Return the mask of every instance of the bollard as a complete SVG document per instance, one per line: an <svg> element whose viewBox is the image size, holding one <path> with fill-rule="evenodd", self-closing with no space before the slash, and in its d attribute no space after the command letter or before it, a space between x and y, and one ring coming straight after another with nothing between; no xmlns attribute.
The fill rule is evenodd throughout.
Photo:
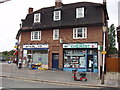
<svg viewBox="0 0 120 90"><path fill-rule="evenodd" d="M12 62L11 64L11 78L12 76L13 70L12 66Z"/></svg>

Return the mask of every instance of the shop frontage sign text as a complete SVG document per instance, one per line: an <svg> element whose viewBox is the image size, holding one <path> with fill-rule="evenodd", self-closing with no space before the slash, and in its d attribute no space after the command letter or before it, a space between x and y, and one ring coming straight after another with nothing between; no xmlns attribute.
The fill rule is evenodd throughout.
<svg viewBox="0 0 120 90"><path fill-rule="evenodd" d="M32 45L23 45L23 48L48 48L48 44L42 44L34 45L36 44Z"/></svg>
<svg viewBox="0 0 120 90"><path fill-rule="evenodd" d="M78 44L63 44L63 48L98 48L98 47L97 43L82 43Z"/></svg>

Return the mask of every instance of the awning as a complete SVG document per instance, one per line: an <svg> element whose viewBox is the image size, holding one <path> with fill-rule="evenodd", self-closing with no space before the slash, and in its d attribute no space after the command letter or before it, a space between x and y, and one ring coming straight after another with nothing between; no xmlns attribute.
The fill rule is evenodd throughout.
<svg viewBox="0 0 120 90"><path fill-rule="evenodd" d="M22 48L25 50L48 50L48 48Z"/></svg>
<svg viewBox="0 0 120 90"><path fill-rule="evenodd" d="M18 51L15 51L13 55L18 55Z"/></svg>

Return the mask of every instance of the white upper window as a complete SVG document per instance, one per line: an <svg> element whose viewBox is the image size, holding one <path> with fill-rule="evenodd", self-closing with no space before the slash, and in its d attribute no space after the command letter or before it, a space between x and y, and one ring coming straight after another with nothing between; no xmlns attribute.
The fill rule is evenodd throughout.
<svg viewBox="0 0 120 90"><path fill-rule="evenodd" d="M76 18L84 18L84 7L80 7L82 8L76 8Z"/></svg>
<svg viewBox="0 0 120 90"><path fill-rule="evenodd" d="M83 27L85 28L74 28L73 31L73 39L80 39L87 38L87 28Z"/></svg>
<svg viewBox="0 0 120 90"><path fill-rule="evenodd" d="M21 33L18 40L19 40L20 43L21 41Z"/></svg>
<svg viewBox="0 0 120 90"><path fill-rule="evenodd" d="M31 34L31 40L41 40L41 31L32 31Z"/></svg>
<svg viewBox="0 0 120 90"><path fill-rule="evenodd" d="M56 21L61 20L61 11L60 10L58 11L54 11L53 20Z"/></svg>
<svg viewBox="0 0 120 90"><path fill-rule="evenodd" d="M40 23L40 13L36 13L35 15L34 13L34 23Z"/></svg>
<svg viewBox="0 0 120 90"><path fill-rule="evenodd" d="M54 29L53 32L53 40L58 40L59 38L59 29Z"/></svg>

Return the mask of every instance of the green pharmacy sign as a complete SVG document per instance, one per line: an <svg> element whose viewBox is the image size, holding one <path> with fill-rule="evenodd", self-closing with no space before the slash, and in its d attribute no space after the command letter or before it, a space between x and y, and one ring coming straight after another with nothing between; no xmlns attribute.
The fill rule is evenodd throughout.
<svg viewBox="0 0 120 90"><path fill-rule="evenodd" d="M63 44L63 48L98 48L98 47L97 43L79 43L75 44Z"/></svg>

